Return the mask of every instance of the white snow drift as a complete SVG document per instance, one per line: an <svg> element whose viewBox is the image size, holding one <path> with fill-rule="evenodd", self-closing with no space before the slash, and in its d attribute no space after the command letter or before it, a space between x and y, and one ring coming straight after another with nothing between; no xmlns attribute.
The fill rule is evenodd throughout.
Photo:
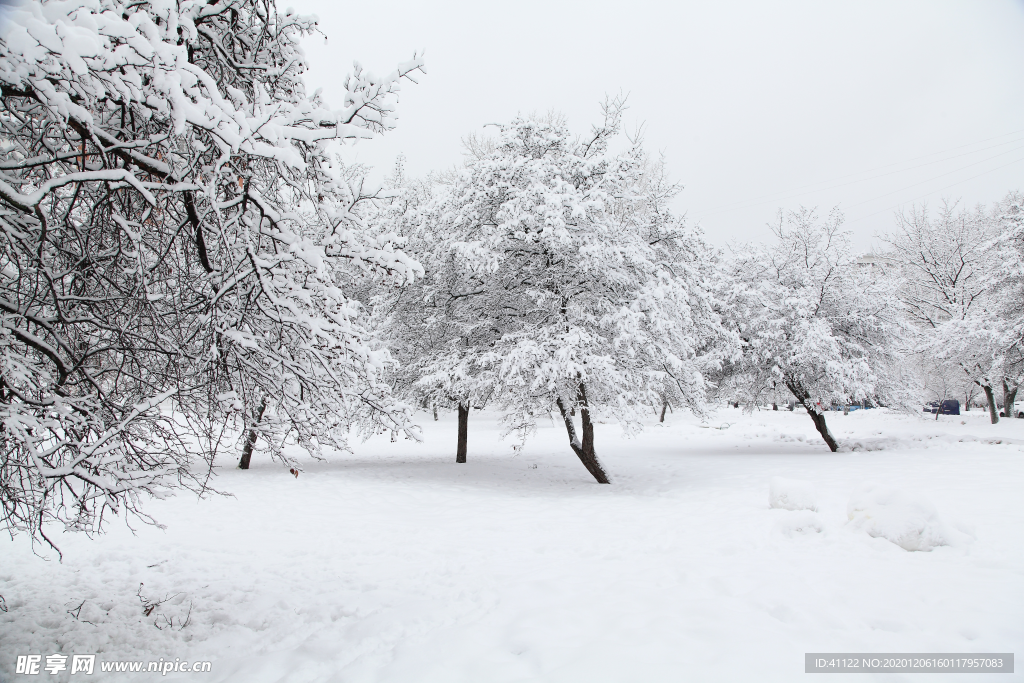
<svg viewBox="0 0 1024 683"><path fill-rule="evenodd" d="M848 518L852 527L862 529L872 536L884 538L909 551L930 551L938 546L950 545L953 534L947 525L940 519L934 506L927 500L878 483L864 483L853 493L847 507Z"/></svg>
<svg viewBox="0 0 1024 683"><path fill-rule="evenodd" d="M790 510L817 510L813 485L809 482L801 480L778 477L773 477L770 483L769 494L769 507Z"/></svg>

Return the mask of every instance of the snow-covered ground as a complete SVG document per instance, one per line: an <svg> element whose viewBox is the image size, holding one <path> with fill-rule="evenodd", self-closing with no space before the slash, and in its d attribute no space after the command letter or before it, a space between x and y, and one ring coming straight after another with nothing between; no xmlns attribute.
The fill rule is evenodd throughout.
<svg viewBox="0 0 1024 683"><path fill-rule="evenodd" d="M465 683L528 681L789 681L803 679L804 652L1024 652L1024 420L1006 420L993 427L981 411L932 419L873 411L829 415L835 435L854 448L833 455L818 438L806 413L760 411L748 414L722 408L704 426L690 416L672 415L634 439L622 438L616 425L598 425L596 447L614 484L596 485L568 447L564 429L545 424L517 455L486 411L471 414L469 464L454 464L455 418L422 416L426 440L421 444L377 438L325 463L307 462L298 479L261 458L249 472L224 467L216 486L235 495L200 501L184 495L146 505L167 529L113 525L100 540L60 536L64 562L33 557L26 539L0 541L0 590L10 611L0 614L0 681L21 680L13 674L16 654L99 653L99 660L211 660L212 673L167 675L165 680L240 681L381 681ZM906 681L948 680L945 674L861 675L857 680ZM103 680L103 676L43 674L39 680ZM139 593L149 602L169 598L144 618ZM985 674L983 681L1023 680L1019 674ZM850 680L840 675L818 675L813 680Z"/></svg>

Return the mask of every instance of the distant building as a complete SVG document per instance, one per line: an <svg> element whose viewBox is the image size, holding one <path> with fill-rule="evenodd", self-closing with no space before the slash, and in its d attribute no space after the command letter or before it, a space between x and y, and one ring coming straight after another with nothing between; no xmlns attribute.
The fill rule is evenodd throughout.
<svg viewBox="0 0 1024 683"><path fill-rule="evenodd" d="M870 252L867 252L857 257L855 262L859 272L867 274L873 280L884 273L887 267L892 265L887 257Z"/></svg>

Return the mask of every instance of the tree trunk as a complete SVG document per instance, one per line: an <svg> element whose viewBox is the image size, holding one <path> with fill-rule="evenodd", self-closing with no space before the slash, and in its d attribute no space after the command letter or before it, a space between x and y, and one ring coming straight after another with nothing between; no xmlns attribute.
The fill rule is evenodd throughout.
<svg viewBox="0 0 1024 683"><path fill-rule="evenodd" d="M659 422L662 423L664 422L666 411L668 407L668 403L666 400L663 404L662 410L661 410Z"/></svg>
<svg viewBox="0 0 1024 683"><path fill-rule="evenodd" d="M585 388L581 382L579 390L579 398L583 436L582 443L577 435L571 414L565 408L560 398L556 402L565 423L571 447L586 468L599 484L610 484L609 480L598 460L594 448L594 438L593 425L591 421L586 400Z"/></svg>
<svg viewBox="0 0 1024 683"><path fill-rule="evenodd" d="M987 385L981 385L985 395L988 402L991 424L995 424L999 422L999 417L993 390L991 386Z"/></svg>
<svg viewBox="0 0 1024 683"><path fill-rule="evenodd" d="M468 403L460 403L458 406L458 437L456 463L467 463L468 422L468 418L470 410Z"/></svg>
<svg viewBox="0 0 1024 683"><path fill-rule="evenodd" d="M433 417L434 421L438 421L438 412L437 407L435 404L433 407Z"/></svg>
<svg viewBox="0 0 1024 683"><path fill-rule="evenodd" d="M254 426L250 428L247 437L239 464L239 468L245 470L249 469L251 458L258 436L255 426L259 424L264 414L266 407L266 399L264 398L260 405Z"/></svg>
<svg viewBox="0 0 1024 683"><path fill-rule="evenodd" d="M1004 412L1007 417L1016 417L1017 415L1014 407L1016 394L1018 390L1018 386L1015 386L1011 389L1004 378L1002 382L1003 387L1004 405Z"/></svg>
<svg viewBox="0 0 1024 683"><path fill-rule="evenodd" d="M811 402L809 393L799 384L787 382L787 386L796 398L805 408L810 416L817 430L832 452L838 451L838 444L828 430L824 413L817 405Z"/></svg>

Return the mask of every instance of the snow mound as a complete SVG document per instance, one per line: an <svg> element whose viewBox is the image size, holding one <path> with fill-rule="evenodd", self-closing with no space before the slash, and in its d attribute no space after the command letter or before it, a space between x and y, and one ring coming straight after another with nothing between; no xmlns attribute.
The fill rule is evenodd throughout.
<svg viewBox="0 0 1024 683"><path fill-rule="evenodd" d="M951 545L952 532L939 517L933 505L925 499L914 497L896 489L875 483L864 483L852 494L847 507L849 522L853 527L866 531L870 536L884 538L908 551L930 551L937 546Z"/></svg>
<svg viewBox="0 0 1024 683"><path fill-rule="evenodd" d="M976 443L990 445L1022 445L1024 441L1001 436L993 436L979 437L967 434L921 434L899 437L870 437L854 439L843 439L838 451L846 452L896 450L914 448L948 448L949 444L962 443Z"/></svg>
<svg viewBox="0 0 1024 683"><path fill-rule="evenodd" d="M789 479L781 477L774 477L770 480L769 493L769 508L792 510L817 510L816 498L813 486L810 482L794 479Z"/></svg>
<svg viewBox="0 0 1024 683"><path fill-rule="evenodd" d="M881 437L877 438L862 438L855 440L843 440L838 452L878 451L887 450L896 450L905 446L904 442L898 438L888 437Z"/></svg>
<svg viewBox="0 0 1024 683"><path fill-rule="evenodd" d="M803 535L822 533L824 529L822 522L819 516L816 512L809 510L798 510L776 522L775 529L783 535L791 537Z"/></svg>

